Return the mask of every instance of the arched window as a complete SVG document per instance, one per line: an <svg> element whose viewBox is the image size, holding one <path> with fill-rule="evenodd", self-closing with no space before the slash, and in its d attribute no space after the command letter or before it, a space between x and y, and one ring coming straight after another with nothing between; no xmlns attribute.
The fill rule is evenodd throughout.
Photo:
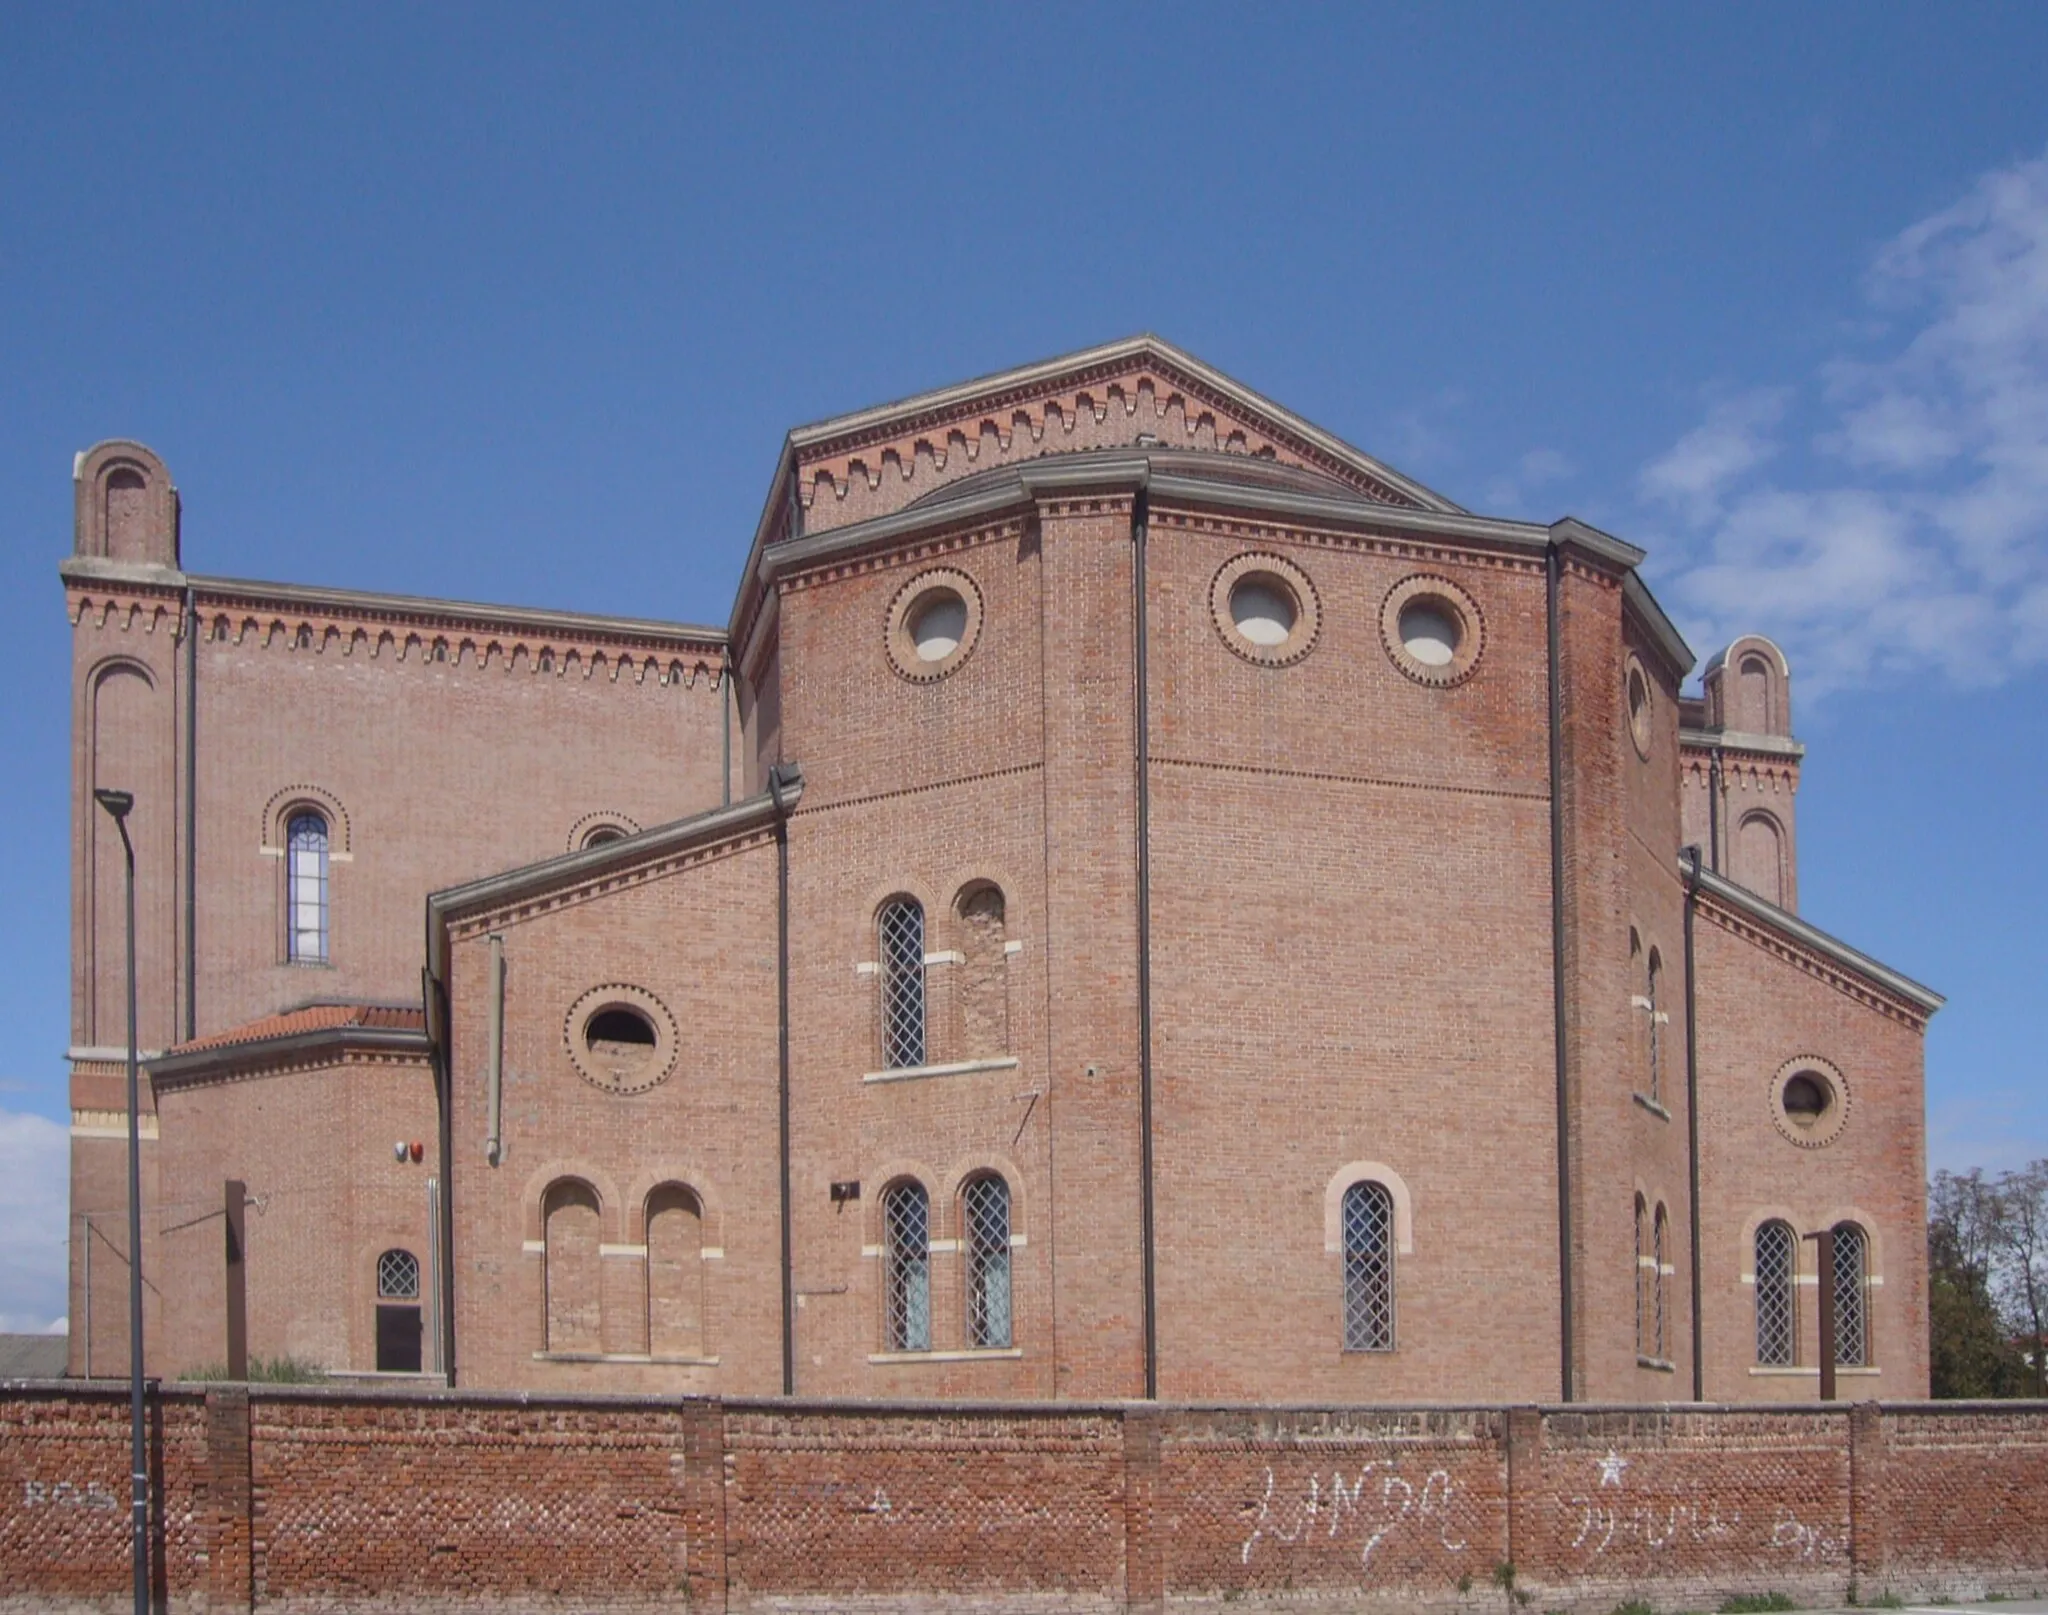
<svg viewBox="0 0 2048 1615"><path fill-rule="evenodd" d="M1637 1356L1642 1357L1650 1355L1650 1291L1652 1287L1652 1260L1648 1248L1648 1208L1643 1196L1637 1193L1634 1200L1635 1300L1635 1331Z"/></svg>
<svg viewBox="0 0 2048 1615"><path fill-rule="evenodd" d="M1746 814L1738 823L1734 853L1734 874L1740 883L1772 903L1783 906L1784 896L1782 835L1773 815L1760 811Z"/></svg>
<svg viewBox="0 0 2048 1615"><path fill-rule="evenodd" d="M389 1249L380 1254L377 1271L376 1342L376 1367L379 1372L418 1373L422 1366L422 1315L420 1303L420 1265L415 1255L404 1249Z"/></svg>
<svg viewBox="0 0 2048 1615"><path fill-rule="evenodd" d="M1647 1096L1653 1100L1661 1102L1661 1067L1663 1051L1661 993L1663 969L1660 953L1653 946L1648 955L1646 982L1647 1017Z"/></svg>
<svg viewBox="0 0 2048 1615"><path fill-rule="evenodd" d="M1756 1337L1756 1362L1761 1366L1792 1366L1796 1361L1797 1324L1795 1270L1797 1240L1791 1228L1781 1220L1764 1222L1756 1231L1754 1255L1754 1294Z"/></svg>
<svg viewBox="0 0 2048 1615"><path fill-rule="evenodd" d="M1010 1195L1005 1179L988 1173L969 1179L962 1193L962 1208L967 1257L966 1340L970 1347L1009 1347L1012 1343L1011 1267L1010 1258Z"/></svg>
<svg viewBox="0 0 2048 1615"><path fill-rule="evenodd" d="M899 895L884 904L878 916L883 1069L918 1067L926 1062L925 931L923 907L913 898Z"/></svg>
<svg viewBox="0 0 2048 1615"><path fill-rule="evenodd" d="M1654 1211L1652 1240L1653 1290L1652 1338L1654 1357L1660 1361L1669 1361L1671 1356L1669 1333L1670 1312L1668 1295L1670 1268L1667 1258L1669 1246L1669 1227L1667 1210L1660 1201Z"/></svg>
<svg viewBox="0 0 2048 1615"><path fill-rule="evenodd" d="M915 1181L903 1181L889 1187L883 1198L886 1328L887 1346L890 1351L922 1351L930 1349L929 1206L925 1188Z"/></svg>
<svg viewBox="0 0 2048 1615"><path fill-rule="evenodd" d="M1391 1351L1394 1346L1394 1207L1388 1188L1375 1181L1360 1181L1346 1189L1342 1204L1342 1241L1344 1261L1344 1349L1348 1351Z"/></svg>
<svg viewBox="0 0 2048 1615"><path fill-rule="evenodd" d="M1833 1251L1836 1363L1842 1366L1868 1366L1873 1360L1868 1301L1868 1242L1866 1232L1854 1223L1843 1222L1834 1228Z"/></svg>
<svg viewBox="0 0 2048 1615"><path fill-rule="evenodd" d="M647 1197L646 1216L649 1351L653 1356L704 1356L704 1338L702 1210L698 1196L681 1184L662 1184Z"/></svg>
<svg viewBox="0 0 2048 1615"><path fill-rule="evenodd" d="M286 844L288 959L297 962L325 962L329 955L329 824L321 814L308 810L294 813L288 822Z"/></svg>
<svg viewBox="0 0 2048 1615"><path fill-rule="evenodd" d="M552 1184L543 1198L545 1350L557 1353L596 1353L601 1349L600 1212L596 1191L580 1180L564 1179Z"/></svg>

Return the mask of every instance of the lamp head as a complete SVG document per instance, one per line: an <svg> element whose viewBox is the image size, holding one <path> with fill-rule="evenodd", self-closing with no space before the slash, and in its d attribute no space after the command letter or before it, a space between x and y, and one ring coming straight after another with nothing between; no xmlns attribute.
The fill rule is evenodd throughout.
<svg viewBox="0 0 2048 1615"><path fill-rule="evenodd" d="M125 819L135 803L131 792L111 789L96 789L94 793L95 801L117 821Z"/></svg>

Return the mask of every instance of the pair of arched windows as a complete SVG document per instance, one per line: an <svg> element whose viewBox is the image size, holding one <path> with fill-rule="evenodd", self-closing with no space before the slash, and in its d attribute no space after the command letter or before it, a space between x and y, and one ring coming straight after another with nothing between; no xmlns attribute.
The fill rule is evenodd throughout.
<svg viewBox="0 0 2048 1615"><path fill-rule="evenodd" d="M1760 1367L1789 1367L1797 1365L1799 1352L1798 1265L1799 1238L1788 1223L1774 1218L1759 1225L1754 1238L1754 1292L1756 1360ZM1869 1245L1867 1233L1855 1223L1843 1222L1833 1229L1833 1262L1836 1359L1837 1366L1867 1366L1873 1361L1869 1309Z"/></svg>
<svg viewBox="0 0 2048 1615"><path fill-rule="evenodd" d="M329 957L330 881L330 827L325 816L309 808L292 813L286 829L286 958L295 963L325 963Z"/></svg>
<svg viewBox="0 0 2048 1615"><path fill-rule="evenodd" d="M1007 997L1004 972L1007 958L1005 899L999 887L979 881L961 890L952 913L962 947L949 956L960 975L951 1013L945 1017L955 1044L943 1057L977 1057L1002 1053L1008 1046ZM880 1065L885 1071L921 1067L933 1060L932 1016L926 912L917 898L899 893L883 903L876 915L879 987Z"/></svg>
<svg viewBox="0 0 2048 1615"><path fill-rule="evenodd" d="M994 1172L971 1176L962 1187L960 1201L964 1271L963 1341L970 1349L1005 1348L1013 1344L1010 1193L1006 1180ZM883 1193L884 1331L888 1350L900 1353L932 1350L931 1221L929 1196L922 1183L908 1179L893 1184Z"/></svg>
<svg viewBox="0 0 2048 1615"><path fill-rule="evenodd" d="M687 1185L670 1182L652 1188L645 1201L644 1289L638 1299L645 1305L641 1315L611 1321L615 1344L631 1354L693 1358L705 1354L704 1247L702 1201ZM596 1190L582 1179L561 1179L549 1186L542 1199L544 1347L550 1353L597 1354L606 1348L601 1265L601 1204Z"/></svg>
<svg viewBox="0 0 2048 1615"><path fill-rule="evenodd" d="M1669 1215L1661 1200L1652 1209L1640 1193L1634 1200L1635 1262L1635 1328L1637 1358L1665 1364L1671 1360L1671 1310L1669 1302L1669 1281L1671 1276Z"/></svg>

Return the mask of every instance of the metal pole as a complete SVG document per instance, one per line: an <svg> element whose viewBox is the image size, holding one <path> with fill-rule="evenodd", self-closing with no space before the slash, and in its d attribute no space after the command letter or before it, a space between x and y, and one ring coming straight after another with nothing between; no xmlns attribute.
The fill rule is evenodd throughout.
<svg viewBox="0 0 2048 1615"><path fill-rule="evenodd" d="M1803 1237L1815 1241L1817 1267L1820 1400L1830 1402L1837 1399L1836 1374L1838 1347L1836 1336L1834 1252L1834 1229L1828 1228Z"/></svg>
<svg viewBox="0 0 2048 1615"><path fill-rule="evenodd" d="M229 1381L243 1382L248 1379L246 1295L245 1224L246 1185L243 1180L226 1180L224 1194L226 1261L226 1326L227 1370Z"/></svg>
<svg viewBox="0 0 2048 1615"><path fill-rule="evenodd" d="M131 1482L133 1591L135 1615L150 1615L150 1597L147 1533L149 1496L144 1427L144 1362L139 1141L139 1103L134 849L124 820L134 804L132 793L102 789L94 792L96 802L113 818L123 843L125 866L127 1053L129 1278L132 1478Z"/></svg>

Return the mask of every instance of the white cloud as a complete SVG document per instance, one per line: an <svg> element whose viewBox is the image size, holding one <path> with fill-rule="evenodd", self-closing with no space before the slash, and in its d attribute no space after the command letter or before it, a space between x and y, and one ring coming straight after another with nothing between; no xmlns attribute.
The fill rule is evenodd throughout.
<svg viewBox="0 0 2048 1615"><path fill-rule="evenodd" d="M0 1332L41 1332L61 1326L66 1309L69 1142L65 1127L44 1117L0 1110Z"/></svg>
<svg viewBox="0 0 2048 1615"><path fill-rule="evenodd" d="M1639 489L1647 499L1674 506L1693 523L1709 522L1720 512L1723 495L1745 475L1779 453L1771 434L1783 418L1789 394L1779 387L1750 391L1714 404L1703 423L1680 439L1667 453L1644 469L1639 477Z"/></svg>
<svg viewBox="0 0 2048 1615"><path fill-rule="evenodd" d="M1576 474L1577 467L1566 455L1554 449L1539 447L1521 455L1511 473L1494 479L1486 489L1487 510L1509 512L1520 506L1536 490L1567 479Z"/></svg>
<svg viewBox="0 0 2048 1615"><path fill-rule="evenodd" d="M2023 666L2048 660L2048 156L1988 173L1961 200L1904 231L1874 257L1864 290L1872 350L1837 354L1796 389L1758 389L1711 405L1704 421L1640 474L1639 493L1686 523L1665 570L1672 602L1703 650L1754 628L1785 644L1806 693L1878 677L1930 670L1959 683L1997 682ZM1789 420L1802 403L1817 413L1805 442L1794 437Z"/></svg>

